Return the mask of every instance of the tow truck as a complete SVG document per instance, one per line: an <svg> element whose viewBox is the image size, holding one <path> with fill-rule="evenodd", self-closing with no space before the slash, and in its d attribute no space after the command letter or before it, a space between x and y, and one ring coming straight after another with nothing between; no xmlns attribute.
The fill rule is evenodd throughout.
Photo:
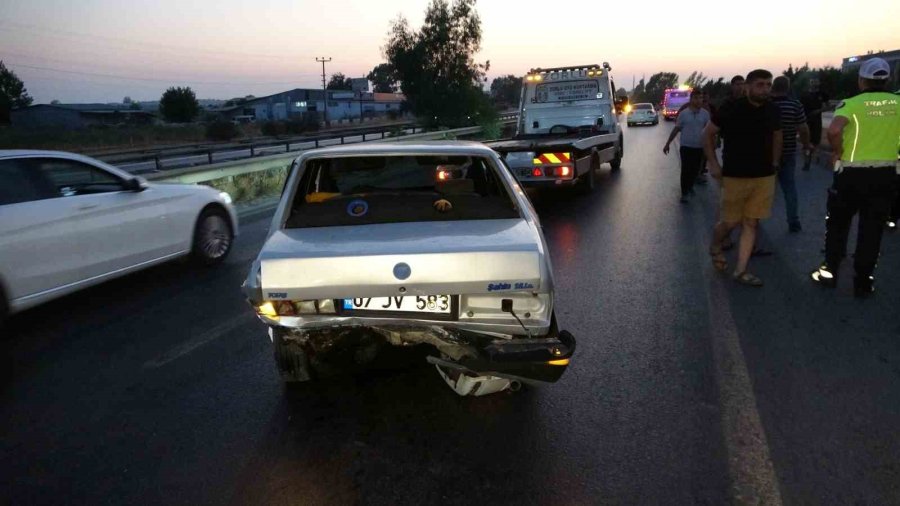
<svg viewBox="0 0 900 506"><path fill-rule="evenodd" d="M618 120L622 105L615 97L615 85L610 74L610 63L604 62L602 66L597 64L550 68L532 68L524 78L516 133L513 138L486 142L487 145L499 153L521 185L528 187L560 187L580 185L585 191L593 191L595 184L595 173L602 163L609 163L613 171L620 171L624 150L623 132Z"/></svg>

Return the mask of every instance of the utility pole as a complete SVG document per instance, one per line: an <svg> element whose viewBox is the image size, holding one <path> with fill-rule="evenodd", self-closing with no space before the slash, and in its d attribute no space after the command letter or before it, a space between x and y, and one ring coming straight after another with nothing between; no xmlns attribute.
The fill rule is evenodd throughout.
<svg viewBox="0 0 900 506"><path fill-rule="evenodd" d="M327 93L326 82L325 63L329 62L333 59L331 57L325 58L326 57L318 58L317 56L316 61L322 63L322 81L324 100L324 122L326 126L329 125L327 112L328 108L328 95Z"/></svg>

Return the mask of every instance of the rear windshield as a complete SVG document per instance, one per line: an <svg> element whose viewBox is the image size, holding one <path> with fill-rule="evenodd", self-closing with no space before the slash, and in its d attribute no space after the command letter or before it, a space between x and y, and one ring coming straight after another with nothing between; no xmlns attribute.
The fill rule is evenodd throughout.
<svg viewBox="0 0 900 506"><path fill-rule="evenodd" d="M386 223L502 219L520 218L519 212L491 162L483 157L453 156L369 156L334 158L311 160L301 180L285 228L301 228L335 226L349 226Z"/></svg>
<svg viewBox="0 0 900 506"><path fill-rule="evenodd" d="M667 96L669 99L674 98L689 98L689 92L687 91L674 91L668 93Z"/></svg>
<svg viewBox="0 0 900 506"><path fill-rule="evenodd" d="M651 104L638 104L634 106L634 109L639 110L652 110L653 108Z"/></svg>

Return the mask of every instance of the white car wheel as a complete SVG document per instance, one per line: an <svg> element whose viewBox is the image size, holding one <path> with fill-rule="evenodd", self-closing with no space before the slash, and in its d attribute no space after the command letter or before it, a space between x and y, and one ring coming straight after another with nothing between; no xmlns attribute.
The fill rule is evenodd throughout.
<svg viewBox="0 0 900 506"><path fill-rule="evenodd" d="M195 230L192 254L196 260L205 265L213 265L223 261L230 251L233 243L234 234L228 217L222 210L214 208L203 212L198 220Z"/></svg>

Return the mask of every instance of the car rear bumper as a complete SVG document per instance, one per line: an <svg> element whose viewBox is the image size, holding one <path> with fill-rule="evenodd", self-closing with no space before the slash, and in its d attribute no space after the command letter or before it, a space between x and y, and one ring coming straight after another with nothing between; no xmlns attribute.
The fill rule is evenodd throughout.
<svg viewBox="0 0 900 506"><path fill-rule="evenodd" d="M551 325L546 333L537 337L505 336L441 326L439 322L429 325L389 325L367 326L351 325L312 330L286 327L273 327L271 331L279 333L281 339L299 343L312 356L316 356L325 361L341 362L336 355L351 354L361 342L371 342L373 336L380 337L384 343L395 346L426 344L432 345L440 353L440 357L430 357L428 362L482 376L492 376L516 380L528 383L557 381L566 370L575 350L576 342L571 333L558 330L555 317L551 317Z"/></svg>

